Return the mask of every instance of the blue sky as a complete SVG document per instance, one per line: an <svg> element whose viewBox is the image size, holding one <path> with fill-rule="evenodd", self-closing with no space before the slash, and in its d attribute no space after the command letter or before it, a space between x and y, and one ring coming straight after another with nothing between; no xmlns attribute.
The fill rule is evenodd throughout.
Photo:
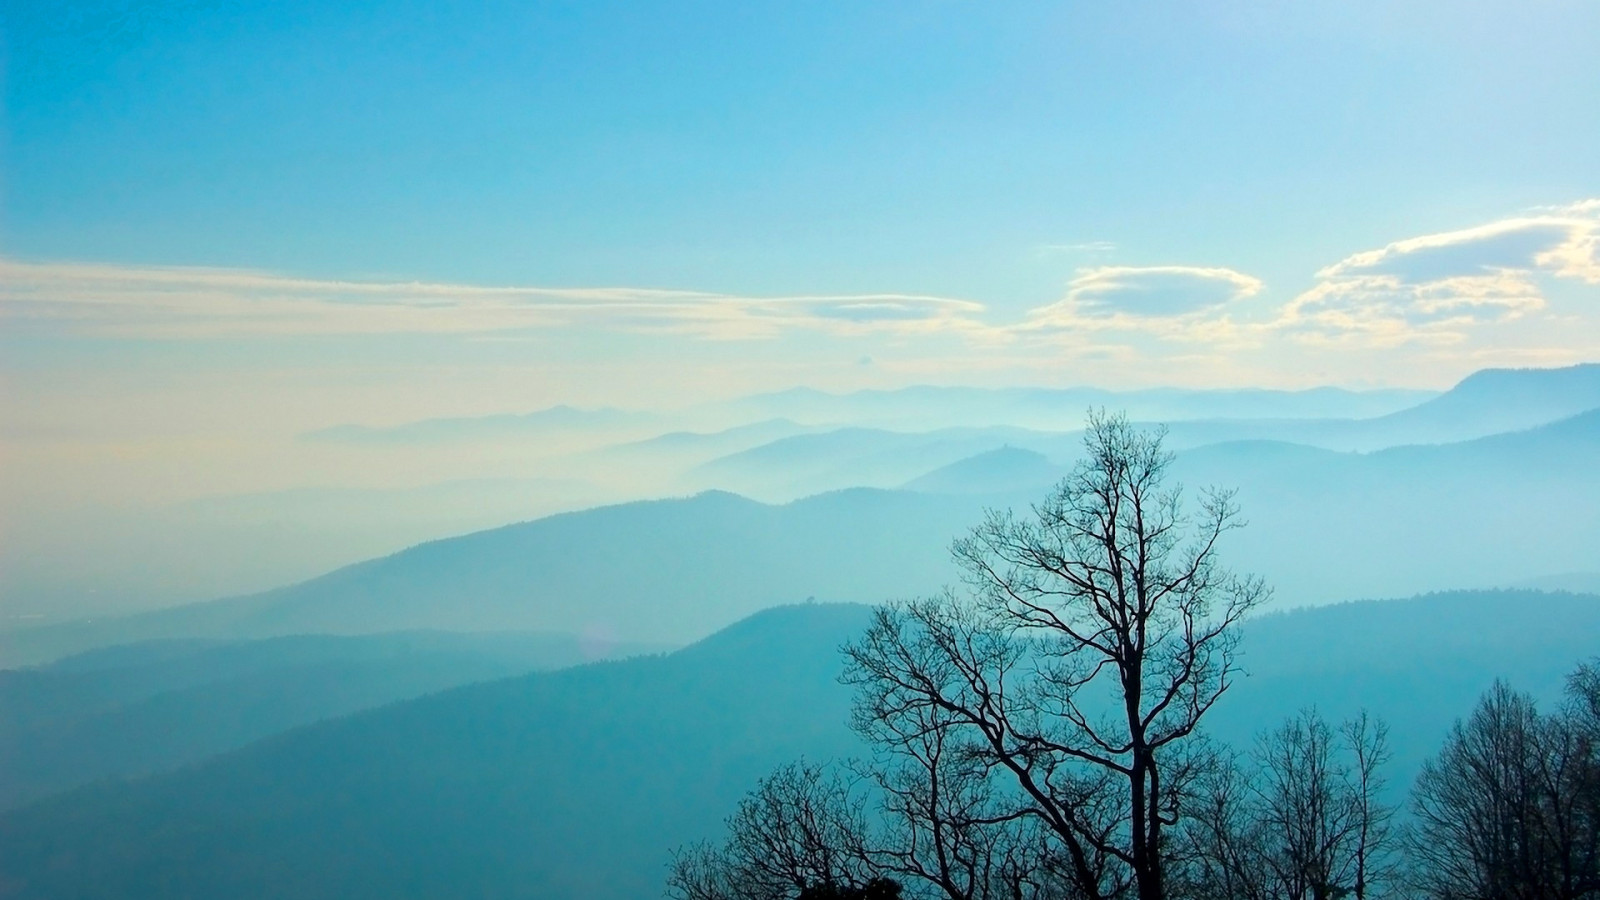
<svg viewBox="0 0 1600 900"><path fill-rule="evenodd" d="M1117 263L1231 265L1297 288L1319 267L1376 243L1472 225L1532 206L1576 201L1596 192L1600 14L1591 3L836 3L51 3L8 3L4 247L12 258L258 268L298 275L566 285L620 284L734 292L906 292L966 296L1006 308L1052 300L1075 268L1099 260L1066 246L1114 242Z"/></svg>
<svg viewBox="0 0 1600 900"><path fill-rule="evenodd" d="M61 429L134 407L136 422L216 421L243 389L300 412L285 432L352 418L387 420L575 402L646 406L803 383L836 389L929 382L1137 385L1444 385L1482 365L1573 362L1595 352L1600 168L1600 7L1588 2L1020 3L548 3L54 2L4 2L5 67L0 256L8 403L16 429ZM1387 253L1381 273L1350 261Z"/></svg>

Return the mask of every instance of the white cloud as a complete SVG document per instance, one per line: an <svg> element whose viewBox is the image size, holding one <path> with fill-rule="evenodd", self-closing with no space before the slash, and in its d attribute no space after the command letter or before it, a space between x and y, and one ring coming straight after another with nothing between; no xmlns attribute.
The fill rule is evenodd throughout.
<svg viewBox="0 0 1600 900"><path fill-rule="evenodd" d="M1302 342L1336 344L1367 343L1383 347L1410 343L1453 343L1465 340L1471 328L1528 316L1547 308L1544 280L1555 278L1600 285L1600 201L1590 200L1540 211L1539 215L1510 218L1471 228L1396 241L1378 249L1356 253L1316 273L1320 282L1286 304L1278 326Z"/></svg>
<svg viewBox="0 0 1600 900"><path fill-rule="evenodd" d="M879 294L832 296L749 297L705 292L633 288L492 287L420 282L395 283L304 279L237 270L30 263L0 260L0 317L12 323L86 334L169 339L251 336L395 334L485 334L586 326L603 329L680 333L710 339L763 338L796 329L842 334L981 331L977 318L985 307L972 301L923 295Z"/></svg>
<svg viewBox="0 0 1600 900"><path fill-rule="evenodd" d="M238 270L0 261L0 324L12 336L43 334L191 340L231 337L406 334L467 336L505 341L630 333L724 342L805 334L823 338L790 341L781 353L758 345L751 365L798 365L832 338L856 338L844 360L868 352L881 372L975 372L1007 369L1104 371L1112 363L1153 376L1158 371L1247 371L1253 364L1276 372L1315 364L1324 372L1354 371L1362 379L1390 364L1403 382L1424 357L1439 365L1594 355L1600 312L1600 203L1599 199L1538 210L1471 228L1410 238L1348 256L1317 271L1314 283L1293 298L1271 297L1261 279L1233 268L1194 265L1098 266L1078 269L1058 299L1003 320L972 300L917 294L800 295L765 297L651 288L486 286L441 283L322 280ZM743 351L724 344L718 358L733 358Z"/></svg>
<svg viewBox="0 0 1600 900"><path fill-rule="evenodd" d="M1230 325L1229 308L1238 301L1258 295L1263 285L1258 278L1227 268L1183 266L1109 267L1083 268L1069 284L1063 300L1031 310L1023 330L1087 331L1120 330L1144 332L1175 339L1215 338Z"/></svg>

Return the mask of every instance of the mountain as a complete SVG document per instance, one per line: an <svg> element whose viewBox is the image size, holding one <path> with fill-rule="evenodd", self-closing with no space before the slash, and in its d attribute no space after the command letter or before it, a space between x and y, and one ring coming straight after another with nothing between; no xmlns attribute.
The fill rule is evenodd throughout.
<svg viewBox="0 0 1600 900"><path fill-rule="evenodd" d="M501 439L511 437L536 436L565 431L613 431L648 427L658 420L652 414L608 408L582 409L560 405L530 413L430 419L389 426L339 425L306 433L301 438L309 441L347 443L411 443Z"/></svg>
<svg viewBox="0 0 1600 900"><path fill-rule="evenodd" d="M682 431L669 432L643 440L617 445L600 452L606 453L684 456L718 456L814 430L813 426L806 426L787 419L775 418L710 432Z"/></svg>
<svg viewBox="0 0 1600 900"><path fill-rule="evenodd" d="M1041 494L1066 473L1066 467L1053 462L1045 455L1029 450L1008 446L966 458L934 470L905 484L905 490L952 494L993 494L1009 492L1035 491Z"/></svg>
<svg viewBox="0 0 1600 900"><path fill-rule="evenodd" d="M1593 460L1600 459L1600 409L1529 430L1450 444L1395 447L1371 453L1348 453L1274 441L1239 441L1207 445L1179 452L1172 475L1193 492L1210 485L1234 488L1248 527L1229 536L1222 552L1231 567L1264 575L1284 604L1296 605L1478 585L1517 585L1544 574L1592 569L1600 539L1600 480L1595 477ZM1035 474L1007 481L1003 461L1025 457L984 453L933 472L907 485L954 495L973 495L980 504L1013 506L1042 497L1057 474L1034 463ZM1012 489L1008 500L988 490ZM1032 479L1036 488L1019 487Z"/></svg>
<svg viewBox="0 0 1600 900"><path fill-rule="evenodd" d="M83 788L0 816L0 897L28 900L206 897L409 898L452 896L607 900L659 895L671 848L716 833L738 797L775 764L802 756L818 761L857 751L845 724L849 694L836 680L839 646L864 628L868 611L856 606L804 605L766 611L676 653L477 684L292 731L172 774ZM1402 791L1421 761L1497 675L1550 701L1573 664L1600 651L1600 598L1496 591L1343 605L1265 616L1247 623L1241 648L1248 673L1213 712L1213 735L1238 746L1307 704L1336 720L1364 705L1388 722L1396 754L1388 775Z"/></svg>
<svg viewBox="0 0 1600 900"><path fill-rule="evenodd" d="M468 683L658 649L651 646L604 644L567 635L406 633L357 637L297 636L254 641L178 640L147 642L92 651L34 669L0 670L0 809L91 781L171 769L296 726Z"/></svg>
<svg viewBox="0 0 1600 900"><path fill-rule="evenodd" d="M0 632L0 661L35 662L94 646L161 637L259 637L306 632L357 633L414 629L471 630L513 629L608 634L624 639L683 643L707 634L718 624L776 604L804 599L872 602L935 591L955 576L945 548L980 519L984 507L1023 507L1044 491L988 482L989 461L940 475L940 492L851 489L773 506L717 491L682 499L633 503L566 514L421 545L279 590L114 619ZM1599 411L1527 431L1453 444L1403 447L1362 454L1262 441L1216 444L1180 453L1173 475L1194 490L1207 485L1235 486L1248 528L1229 535L1222 551L1229 566L1265 576L1286 606L1525 581L1545 574L1592 570L1600 540L1600 484L1591 461L1600 457Z"/></svg>
<svg viewBox="0 0 1600 900"><path fill-rule="evenodd" d="M1595 478L1593 460L1600 457L1600 414L1599 410L1527 431L1444 445L1398 447L1366 454L1333 452L1269 442L1247 442L1207 446L1180 455L1175 474L1188 485L1232 485L1249 525L1227 551L1230 565L1266 575L1288 602L1303 603L1487 584L1512 584L1540 575L1591 568L1600 542L1600 479Z"/></svg>
<svg viewBox="0 0 1600 900"><path fill-rule="evenodd" d="M1436 395L1430 391L1396 390L1351 391L1328 387L1297 391L1156 389L1119 391L1088 387L1060 388L983 388L948 386L916 386L891 390L868 390L838 394L802 388L744 398L722 406L719 413L742 419L780 417L815 425L854 426L909 430L1006 425L1045 431L1071 431L1082 427L1086 410L1101 407L1126 410L1132 418L1161 421L1200 419L1363 418L1382 415L1412 406Z"/></svg>
<svg viewBox="0 0 1600 900"><path fill-rule="evenodd" d="M776 507L715 491L684 499L639 502L566 514L416 546L390 556L350 566L304 583L251 596L194 604L127 617L0 632L0 660L16 666L95 646L166 637L252 638L311 632L350 634L416 629L464 631L507 629L554 631L640 641L688 643L724 623L763 608L809 598L870 602L935 590L952 575L945 547L975 522L982 511L974 498L856 490L826 494Z"/></svg>
<svg viewBox="0 0 1600 900"><path fill-rule="evenodd" d="M1600 362L1560 368L1486 369L1470 375L1448 391L1417 406L1382 417L1379 421L1399 422L1412 429L1432 429L1438 440L1455 440L1526 429L1600 408Z"/></svg>
<svg viewBox="0 0 1600 900"><path fill-rule="evenodd" d="M1169 423L1174 446L1191 447L1236 440L1275 440L1339 450L1370 451L1403 445L1459 442L1538 427L1600 408L1600 364L1585 364L1562 368L1542 369L1488 369L1472 374L1446 392L1412 407L1368 419L1288 419L1180 421Z"/></svg>
<svg viewBox="0 0 1600 900"><path fill-rule="evenodd" d="M1008 427L954 428L912 433L863 428L845 428L784 438L714 460L692 470L686 477L698 485L779 500L848 487L890 487L900 485L929 471L975 455L1012 446L1055 457L1075 455L1082 443L1078 434L1040 432Z"/></svg>
<svg viewBox="0 0 1600 900"><path fill-rule="evenodd" d="M672 431L641 440L625 442L573 456L570 461L578 468L592 470L597 466L609 473L622 467L632 475L634 483L653 481L658 486L679 486L685 483L684 473L717 458L741 452L766 443L819 430L814 426L802 425L787 419L769 419L714 431Z"/></svg>
<svg viewBox="0 0 1600 900"><path fill-rule="evenodd" d="M1195 414L1225 407L1214 395L1171 391L1144 391L1115 399L1166 397L1166 417L1150 417L1136 404L1125 408L1133 419L1166 423L1169 446L1180 450L1248 440L1278 441L1328 449L1365 452L1403 445L1453 443L1547 424L1600 407L1600 364L1557 369L1487 370L1474 374L1444 394L1412 407L1374 418L1207 418ZM1009 425L978 428L947 428L918 432L852 427L781 438L713 460L691 471L686 478L696 487L724 489L768 499L784 499L853 486L889 487L903 484L969 456L1009 447L1031 450L1057 462L1073 459L1079 446L1081 411L1053 421L1075 430L1038 431ZM917 397L917 390L845 395L862 409L892 408ZM940 398L952 399L956 409L987 392L953 388L925 390ZM1021 392L1043 404L1042 395ZM1160 411L1162 403L1144 405ZM1265 393L1280 400L1286 395Z"/></svg>

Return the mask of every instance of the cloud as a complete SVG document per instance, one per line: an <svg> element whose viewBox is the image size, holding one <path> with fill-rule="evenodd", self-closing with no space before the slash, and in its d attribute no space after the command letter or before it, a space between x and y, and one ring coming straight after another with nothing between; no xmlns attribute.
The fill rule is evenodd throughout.
<svg viewBox="0 0 1600 900"><path fill-rule="evenodd" d="M1474 227L1398 240L1325 265L1296 297L1269 296L1261 279L1233 268L1200 265L1092 266L1078 269L1058 298L1003 319L978 301L932 295L892 293L766 296L630 287L483 286L429 282L311 279L244 270L0 261L0 324L10 337L38 335L174 340L400 334L469 336L476 341L525 341L545 335L657 334L702 341L764 340L793 335L862 339L843 359L868 351L885 370L997 370L1010 366L1058 367L1101 362L1177 366L1186 360L1241 371L1250 359L1303 364L1309 347L1323 348L1326 365L1341 368L1366 350L1381 358L1416 360L1418 346L1430 360L1506 358L1539 353L1591 355L1600 321L1600 199L1534 210ZM818 349L810 339L792 343L801 356Z"/></svg>
<svg viewBox="0 0 1600 900"><path fill-rule="evenodd" d="M1471 228L1396 241L1378 249L1356 253L1318 272L1318 283L1286 304L1278 326L1300 341L1311 343L1365 343L1391 347L1406 343L1451 343L1465 340L1471 328L1528 316L1548 306L1542 282L1555 278L1600 285L1600 201L1590 200L1540 211L1538 215L1510 218Z"/></svg>
<svg viewBox="0 0 1600 900"><path fill-rule="evenodd" d="M1217 308L1236 300L1252 296L1260 291L1262 284L1258 279L1230 269L1177 266L1105 267L1082 270L1069 285L1066 300L1090 315L1178 316Z"/></svg>
<svg viewBox="0 0 1600 900"><path fill-rule="evenodd" d="M580 327L676 333L709 339L766 338L797 329L840 334L981 331L979 302L933 296L890 294L766 297L641 288L498 287L439 283L315 280L238 270L34 263L0 260L0 318L10 324L72 333L134 338L195 339L230 336L281 336L391 334L490 334Z"/></svg>
<svg viewBox="0 0 1600 900"><path fill-rule="evenodd" d="M1116 251L1119 247L1115 242L1103 240L1096 240L1087 242L1044 244L1039 247L1040 253L1107 253Z"/></svg>
<svg viewBox="0 0 1600 900"><path fill-rule="evenodd" d="M1119 266L1081 269L1070 283L1062 300L1031 310L1024 329L1070 331L1128 330L1146 332L1172 338L1209 334L1215 336L1217 326L1227 321L1227 309L1236 302L1259 294L1263 285L1259 279L1226 267L1160 266L1137 267Z"/></svg>

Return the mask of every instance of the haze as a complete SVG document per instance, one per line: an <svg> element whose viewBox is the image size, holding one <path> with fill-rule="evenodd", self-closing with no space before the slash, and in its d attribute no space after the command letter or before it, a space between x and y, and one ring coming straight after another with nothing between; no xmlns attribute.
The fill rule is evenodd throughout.
<svg viewBox="0 0 1600 900"><path fill-rule="evenodd" d="M397 896L658 896L669 850L709 835L754 781L784 759L856 753L836 649L866 629L870 607L967 583L949 548L994 509L1026 512L1079 467L1102 413L1163 441L1186 496L1231 487L1247 524L1221 542L1227 565L1272 587L1245 626L1278 641L1238 707L1218 706L1218 735L1239 743L1303 708L1374 709L1395 724L1397 797L1498 676L1554 707L1573 668L1600 647L1600 6L1580 2L1024 3L279 3L0 2L0 667L0 832L32 841L0 852L0 897L72 896L87 883L154 898L153 871L180 893L246 896L232 874L180 862L198 845L257 862L290 851L189 796L188 764L247 816L351 783L342 762L379 735L443 735L443 721L480 723L488 745L432 747L387 773L406 822L439 815L417 772L473 770L530 803L578 804L560 779L615 792L586 746L558 747L520 717L569 715L656 799L613 832L597 799L569 836L510 814L492 838L463 825L396 883L376 861L413 839L389 835L343 868L308 851L307 881L263 881L265 895L390 889ZM649 717L664 701L654 680L682 685L736 741L708 749ZM618 871L566 869L574 849L505 862L533 834L553 848L605 840ZM375 807L351 799L285 826L311 844L342 815L383 832ZM107 810L124 801L177 822L171 847L119 829ZM794 693L795 720L776 723L728 679ZM47 860L102 844L75 883ZM1371 648L1405 638L1416 654L1393 666ZM1506 626L1526 604L1550 604L1545 623ZM272 740L301 731L303 770ZM519 753L550 767L547 779L513 767Z"/></svg>

